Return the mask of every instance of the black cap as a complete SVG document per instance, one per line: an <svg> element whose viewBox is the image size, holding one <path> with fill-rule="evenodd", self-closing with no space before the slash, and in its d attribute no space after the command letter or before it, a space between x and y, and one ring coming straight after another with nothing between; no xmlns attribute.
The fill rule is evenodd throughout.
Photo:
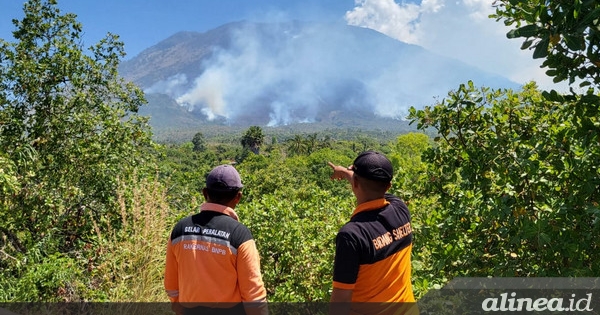
<svg viewBox="0 0 600 315"><path fill-rule="evenodd" d="M381 153L374 151L365 151L358 156L353 162L352 169L356 174L367 179L384 182L391 182L393 175L393 168L389 159Z"/></svg>

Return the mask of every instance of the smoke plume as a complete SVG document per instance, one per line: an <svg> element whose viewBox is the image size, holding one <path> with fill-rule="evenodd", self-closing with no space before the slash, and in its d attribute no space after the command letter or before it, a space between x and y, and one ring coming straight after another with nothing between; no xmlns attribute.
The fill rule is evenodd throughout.
<svg viewBox="0 0 600 315"><path fill-rule="evenodd" d="M447 92L470 79L483 78L478 84L495 85L489 80L499 80L453 60L445 59L416 46L403 43L371 30L346 25L294 23L243 23L230 34L231 42L227 47L217 47L209 59L205 59L201 67L203 71L198 77L190 80L181 74L155 84L146 91L161 91L172 96L178 103L195 111L202 111L210 119L223 117L230 121L263 121L269 125L282 125L298 122L310 122L333 110L360 113L369 113L385 117L404 118L411 106L419 107L433 103L435 98L445 96Z"/></svg>

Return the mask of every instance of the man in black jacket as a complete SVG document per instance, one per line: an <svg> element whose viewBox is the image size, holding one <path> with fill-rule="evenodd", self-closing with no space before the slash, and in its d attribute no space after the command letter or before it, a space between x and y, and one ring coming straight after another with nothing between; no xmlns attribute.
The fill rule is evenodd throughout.
<svg viewBox="0 0 600 315"><path fill-rule="evenodd" d="M410 213L405 203L397 197L386 192L390 189L393 175L392 163L381 153L374 151L367 151L360 154L350 167L344 167L328 162L329 166L333 169L332 179L347 180L356 198L357 204L349 222L344 225L337 234L331 302L346 306L344 312L349 310L351 301L353 310L366 313L378 313L389 307L397 307L402 303L410 308L415 304L411 281L411 264L412 234ZM356 309L368 305L367 309ZM337 309L338 314L343 310Z"/></svg>

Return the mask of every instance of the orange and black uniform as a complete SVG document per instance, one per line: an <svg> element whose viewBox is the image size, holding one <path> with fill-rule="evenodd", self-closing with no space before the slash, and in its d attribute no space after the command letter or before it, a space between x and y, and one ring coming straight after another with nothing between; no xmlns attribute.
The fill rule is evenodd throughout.
<svg viewBox="0 0 600 315"><path fill-rule="evenodd" d="M411 264L412 234L409 209L402 200L390 194L386 194L384 198L367 202L359 205L354 211L350 221L341 228L336 237L336 251L334 264L333 287L340 289L353 290L352 302L415 302L411 282Z"/></svg>
<svg viewBox="0 0 600 315"><path fill-rule="evenodd" d="M253 238L248 228L239 222L236 214L233 209L222 205L204 202L199 213L180 220L173 229L168 242L164 285L171 302L189 303L183 305L194 306L196 302L200 305L229 305L250 302L266 301L266 291L261 277L259 255ZM208 304L225 302L229 304Z"/></svg>

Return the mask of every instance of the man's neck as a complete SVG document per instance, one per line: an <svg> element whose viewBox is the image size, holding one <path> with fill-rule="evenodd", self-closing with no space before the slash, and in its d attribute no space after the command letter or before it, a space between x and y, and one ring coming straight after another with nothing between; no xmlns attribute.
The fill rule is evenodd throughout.
<svg viewBox="0 0 600 315"><path fill-rule="evenodd" d="M384 198L384 195L379 195L375 196L356 196L357 204L358 205L375 200L382 199Z"/></svg>

